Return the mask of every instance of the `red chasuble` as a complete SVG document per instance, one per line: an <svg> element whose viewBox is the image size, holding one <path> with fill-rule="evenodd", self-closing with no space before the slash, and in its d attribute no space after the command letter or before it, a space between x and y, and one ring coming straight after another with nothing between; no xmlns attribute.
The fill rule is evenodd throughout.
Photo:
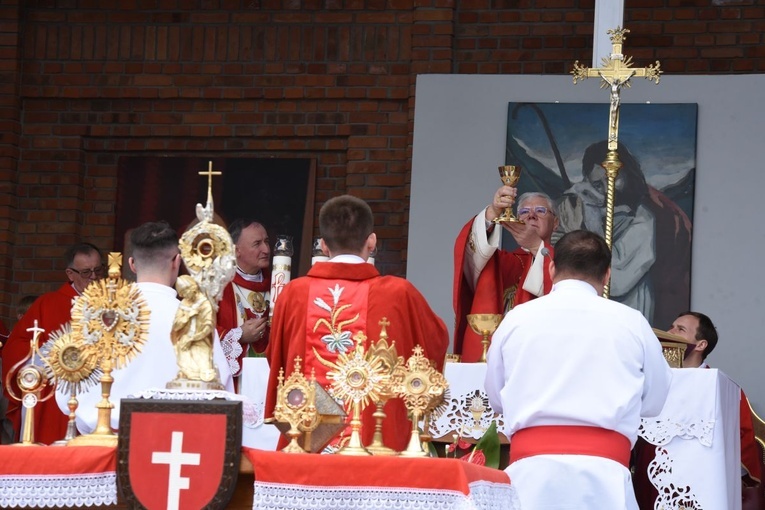
<svg viewBox="0 0 765 510"><path fill-rule="evenodd" d="M455 325L454 352L462 355L462 362L478 362L483 350L482 337L470 328L465 317L469 314L503 314L505 310L526 302L537 297L522 288L524 282L533 262L533 256L527 251L519 248L511 252L497 250L492 256L478 278L475 291L471 289L463 271L465 258L472 256L471 237L472 219L462 229L455 243L454 254L454 278L453 305L455 313ZM547 261L544 263L544 294L549 293L552 287ZM553 258L553 247L545 242L545 247L550 251L549 257ZM505 306L507 300L509 307Z"/></svg>
<svg viewBox="0 0 765 510"><path fill-rule="evenodd" d="M34 320L38 320L38 326L46 331L39 336L39 346L47 340L49 334L71 320L72 300L79 295L70 283L66 283L57 290L43 295L34 302L26 313L14 327L7 342L2 351L2 378L4 387L7 374L13 366L22 360L29 352L32 334L26 330L34 326ZM34 420L35 441L48 444L64 438L69 418L58 409L55 397L51 397L48 401L36 404ZM4 392L9 401L9 407L6 416L13 424L15 437L18 438L21 428L21 404L11 398L5 386ZM20 395L20 390L13 380L13 388L16 395ZM51 388L46 388L42 397L48 394Z"/></svg>
<svg viewBox="0 0 765 510"><path fill-rule="evenodd" d="M237 307L237 301L234 288L234 284L254 292L265 293L269 292L271 283L271 274L269 269L263 270L263 280L260 282L251 282L245 279L237 272L233 280L224 290L217 315L216 327L222 342L230 330L239 327L239 311ZM266 327L266 332L262 338L254 342L249 345L255 353L262 353L265 349L269 340L269 331ZM242 364L242 359L248 355L248 346L242 343L242 352L237 359L238 368L234 370L232 365L232 374L237 377L240 373Z"/></svg>
<svg viewBox="0 0 765 510"><path fill-rule="evenodd" d="M323 262L313 265L307 276L293 280L284 288L273 316L270 342L267 351L270 367L270 374L266 402L266 417L273 417L280 368L284 368L285 380L293 370L295 358L299 356L304 362L302 367L307 378L314 369L317 380L326 386L328 369L317 360L313 348L326 360L334 362L340 353L352 349L355 344L353 337L361 330L367 337L365 348L378 340L382 328L380 323L385 317L389 342L394 341L398 355L409 358L415 345L421 345L426 357L434 361L438 369L442 369L448 343L448 332L442 320L433 312L424 298L406 279L392 276L383 276L370 264L358 264ZM383 424L384 441L387 446L400 451L406 448L412 427L401 399L391 399L385 407L386 418ZM371 443L374 430L374 406L370 405L363 412L362 442ZM282 437L280 448L286 445L286 440Z"/></svg>

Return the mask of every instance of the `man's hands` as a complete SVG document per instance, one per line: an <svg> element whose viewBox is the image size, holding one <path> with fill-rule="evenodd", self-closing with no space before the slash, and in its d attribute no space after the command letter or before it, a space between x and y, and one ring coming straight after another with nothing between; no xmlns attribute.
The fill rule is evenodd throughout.
<svg viewBox="0 0 765 510"><path fill-rule="evenodd" d="M262 338L265 333L267 322L267 318L265 315L264 317L247 319L241 326L242 334L240 342L246 344L250 344L256 342Z"/></svg>
<svg viewBox="0 0 765 510"><path fill-rule="evenodd" d="M517 193L517 188L504 185L495 192L492 203L487 207L485 216L487 221L492 221L503 213L504 209L513 206Z"/></svg>
<svg viewBox="0 0 765 510"><path fill-rule="evenodd" d="M518 245L530 251L534 256L542 244L543 240L534 226L528 224L510 223L503 223L502 225L506 230L510 232Z"/></svg>

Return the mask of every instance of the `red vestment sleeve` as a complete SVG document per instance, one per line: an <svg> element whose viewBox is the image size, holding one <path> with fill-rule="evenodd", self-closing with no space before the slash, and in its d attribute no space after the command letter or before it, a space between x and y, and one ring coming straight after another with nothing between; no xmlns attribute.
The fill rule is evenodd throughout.
<svg viewBox="0 0 765 510"><path fill-rule="evenodd" d="M740 432L741 454L741 462L743 467L753 481L759 483L761 480L761 463L760 452L755 440L752 417L748 399L742 389L740 401Z"/></svg>
<svg viewBox="0 0 765 510"><path fill-rule="evenodd" d="M521 288L531 267L533 256L528 252L520 248L510 253L500 249L493 254L480 274L474 291L471 287L464 273L465 258L470 256L470 236L474 219L471 219L461 230L455 242L454 253L454 273L453 306L455 314L454 343L454 352L462 355L462 362L475 362L480 359L483 349L481 342L482 337L469 327L466 316L473 313L503 314L504 310L505 293L512 287L516 286L513 307L526 302L537 297ZM547 260L544 264L544 294L550 293L552 286ZM551 259L553 255L553 248L549 243L544 243Z"/></svg>

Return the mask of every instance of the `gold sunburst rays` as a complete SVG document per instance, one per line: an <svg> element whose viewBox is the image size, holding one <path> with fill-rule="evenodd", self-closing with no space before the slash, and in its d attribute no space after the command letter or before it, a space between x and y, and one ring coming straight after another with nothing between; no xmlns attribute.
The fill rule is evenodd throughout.
<svg viewBox="0 0 765 510"><path fill-rule="evenodd" d="M90 346L85 345L81 340L72 335L71 325L67 323L60 328L50 334L47 341L40 349L40 356L46 359L46 377L50 380L55 379L59 388L65 393L74 393L78 394L99 382L101 371L98 366L98 359L96 351Z"/></svg>
<svg viewBox="0 0 765 510"><path fill-rule="evenodd" d="M88 346L104 345L108 343L112 353L103 352L103 348L98 348L99 357L106 356L112 357L114 368L121 368L128 364L135 356L139 354L148 334L150 311L146 305L137 286L128 283L120 278L110 278L91 283L74 303L71 312L72 319L71 326L73 335L82 339L83 343Z"/></svg>

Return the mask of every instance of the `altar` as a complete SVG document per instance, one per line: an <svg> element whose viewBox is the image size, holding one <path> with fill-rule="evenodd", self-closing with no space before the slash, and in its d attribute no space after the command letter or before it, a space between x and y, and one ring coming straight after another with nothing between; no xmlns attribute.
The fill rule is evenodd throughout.
<svg viewBox="0 0 765 510"><path fill-rule="evenodd" d="M740 510L741 504L739 413L740 388L724 373L716 369L672 369L673 378L667 401L660 416L642 420L639 435L649 443L656 446L656 457L649 467L647 477L657 489L664 509L689 508ZM500 433L507 431L503 417L490 407L484 388L486 363L447 363L444 372L450 384L450 392L446 410L431 423L429 431L433 437L450 442L456 433L469 440L477 440L494 420Z"/></svg>

